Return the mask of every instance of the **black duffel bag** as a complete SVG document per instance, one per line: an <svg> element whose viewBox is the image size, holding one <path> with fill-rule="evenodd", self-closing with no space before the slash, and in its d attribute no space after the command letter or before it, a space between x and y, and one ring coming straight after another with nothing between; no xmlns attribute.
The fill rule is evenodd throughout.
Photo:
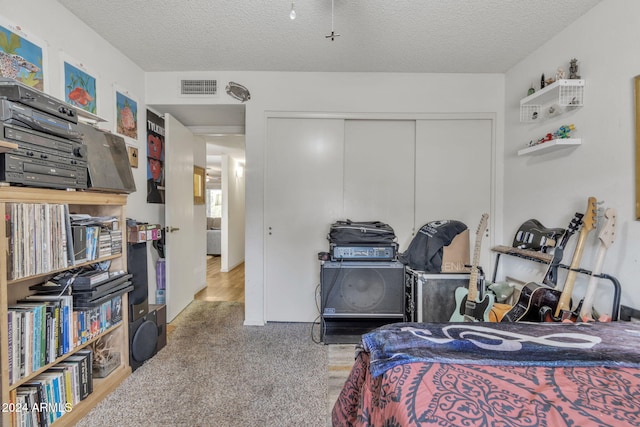
<svg viewBox="0 0 640 427"><path fill-rule="evenodd" d="M396 242L396 236L392 227L385 223L378 221L372 221L356 222L347 219L337 221L331 225L329 233L327 237L330 243L334 245L367 244L389 244Z"/></svg>

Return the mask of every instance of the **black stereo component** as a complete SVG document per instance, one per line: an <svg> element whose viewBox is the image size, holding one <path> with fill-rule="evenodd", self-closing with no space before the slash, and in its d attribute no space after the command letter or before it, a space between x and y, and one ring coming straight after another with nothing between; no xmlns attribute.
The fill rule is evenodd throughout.
<svg viewBox="0 0 640 427"><path fill-rule="evenodd" d="M56 163L10 153L4 153L0 158L0 180L11 183L37 187L69 188L82 189L87 188L87 169L79 166Z"/></svg>
<svg viewBox="0 0 640 427"><path fill-rule="evenodd" d="M5 78L0 78L0 96L12 101L20 103L45 112L73 123L78 123L77 110L65 102L61 101L33 88L23 84L13 79Z"/></svg>
<svg viewBox="0 0 640 427"><path fill-rule="evenodd" d="M129 317L132 322L144 316L149 312L148 295L148 280L147 257L147 247L146 242L138 243L128 244L127 249L127 260L128 272L132 274L131 281L134 287L133 291L129 295Z"/></svg>
<svg viewBox="0 0 640 427"><path fill-rule="evenodd" d="M22 104L4 99L0 99L0 121L5 123L36 130L68 139L82 140L82 134L78 130L76 124Z"/></svg>
<svg viewBox="0 0 640 427"><path fill-rule="evenodd" d="M31 150L36 151L45 155L56 155L66 159L63 163L74 164L86 167L88 158L86 145L79 142L57 137L56 136L26 128L12 125L5 123L0 123L1 133L4 140L16 143L23 150Z"/></svg>
<svg viewBox="0 0 640 427"><path fill-rule="evenodd" d="M384 260L391 261L396 259L397 251L397 244L383 245L334 245L330 245L332 261L347 260L359 260L363 261L370 260Z"/></svg>
<svg viewBox="0 0 640 427"><path fill-rule="evenodd" d="M404 265L396 261L367 261L335 262L331 261L322 263L321 272L322 317L327 318L404 318Z"/></svg>

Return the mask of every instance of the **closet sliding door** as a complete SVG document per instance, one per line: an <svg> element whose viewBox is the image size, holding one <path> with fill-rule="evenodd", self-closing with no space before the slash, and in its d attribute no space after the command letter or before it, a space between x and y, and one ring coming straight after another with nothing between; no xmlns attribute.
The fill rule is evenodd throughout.
<svg viewBox="0 0 640 427"><path fill-rule="evenodd" d="M415 120L345 120L344 191L344 210L346 218L359 221L378 220L389 224L394 228L401 248L406 248L411 238L414 210L414 166Z"/></svg>
<svg viewBox="0 0 640 427"><path fill-rule="evenodd" d="M342 217L342 206L344 121L340 119L268 118L267 133L265 189L265 275L266 321L279 321L313 322L319 314L316 302L316 288L319 282L319 263L316 253L328 250L329 244L326 238L331 222Z"/></svg>
<svg viewBox="0 0 640 427"><path fill-rule="evenodd" d="M483 213L490 213L492 202L492 120L474 119L439 120L417 120L416 125L416 207L415 211L416 230L426 223L434 220L453 219L464 222L470 230L471 253L474 247L476 230ZM482 250L481 265L489 268L489 250ZM483 249L490 248L490 242L485 240L482 244Z"/></svg>

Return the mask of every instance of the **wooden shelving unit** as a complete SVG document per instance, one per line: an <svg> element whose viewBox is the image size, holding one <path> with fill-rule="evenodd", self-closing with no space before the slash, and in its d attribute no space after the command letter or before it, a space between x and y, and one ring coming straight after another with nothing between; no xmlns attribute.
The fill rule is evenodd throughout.
<svg viewBox="0 0 640 427"><path fill-rule="evenodd" d="M37 283L41 283L54 275L57 271L8 281L8 263L5 256L0 264L0 387L3 403L10 403L10 393L20 385L81 349L85 348L102 336L109 335L120 353L120 365L104 379L93 379L93 392L55 422L54 426L74 425L102 399L127 377L131 372L129 365L128 309L127 294L122 295L122 320L91 340L75 348L60 358L12 384L9 383L8 324L8 306L31 293L29 286ZM118 219L121 230L126 230L126 219L125 208L127 200L127 195L115 194L42 189L4 186L0 188L0 212L6 212L7 203L53 203L69 205L70 212L85 213L95 216L114 216ZM99 259L90 263L110 260L112 271L127 270L126 244L122 244L122 254ZM0 253L9 254L9 239L6 220L0 222ZM1 425L11 426L11 413L3 411Z"/></svg>

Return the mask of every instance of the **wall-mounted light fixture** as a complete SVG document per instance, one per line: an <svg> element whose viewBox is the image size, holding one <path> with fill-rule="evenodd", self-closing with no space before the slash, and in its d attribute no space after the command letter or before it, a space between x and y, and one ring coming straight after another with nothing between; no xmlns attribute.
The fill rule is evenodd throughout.
<svg viewBox="0 0 640 427"><path fill-rule="evenodd" d="M238 164L236 167L235 171L237 179L238 178L242 178L244 174L244 169L243 165Z"/></svg>
<svg viewBox="0 0 640 427"><path fill-rule="evenodd" d="M291 20L295 20L296 19L295 2L296 1L292 0L290 13L289 16Z"/></svg>

